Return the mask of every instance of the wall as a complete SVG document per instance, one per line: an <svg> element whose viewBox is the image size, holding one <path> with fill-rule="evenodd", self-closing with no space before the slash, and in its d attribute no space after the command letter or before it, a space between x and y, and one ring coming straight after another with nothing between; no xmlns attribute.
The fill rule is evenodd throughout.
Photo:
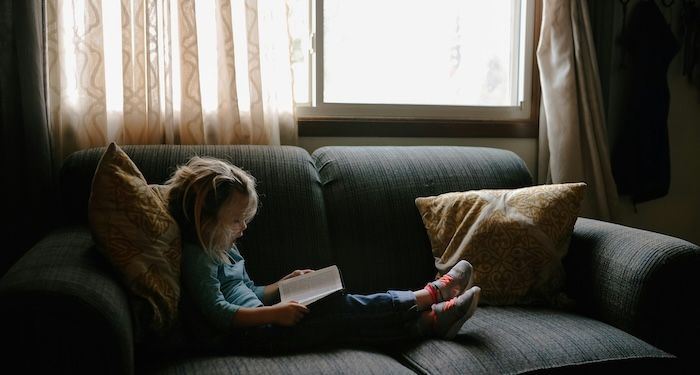
<svg viewBox="0 0 700 375"><path fill-rule="evenodd" d="M614 214L615 220L623 224L679 237L700 245L700 87L691 85L682 74L682 54L678 54L669 68L668 81L671 94L668 122L671 168L671 180L669 193L664 197L636 205L636 209L624 196Z"/></svg>

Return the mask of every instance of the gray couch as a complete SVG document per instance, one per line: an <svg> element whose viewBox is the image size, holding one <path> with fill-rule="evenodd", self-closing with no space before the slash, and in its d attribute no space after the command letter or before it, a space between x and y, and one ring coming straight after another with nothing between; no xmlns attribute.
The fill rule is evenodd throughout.
<svg viewBox="0 0 700 375"><path fill-rule="evenodd" d="M453 341L429 340L382 347L345 346L278 356L246 356L227 353L208 353L197 348L181 325L162 338L143 334L131 312L126 291L105 259L97 252L87 224L86 211L92 175L104 148L79 151L65 161L61 174L62 219L54 231L28 251L0 281L0 321L4 351L1 367L23 373L161 373L165 374L280 373L422 373L435 374L462 373L591 372L601 370L632 370L640 372L674 372L698 370L694 359L700 354L700 311L697 304L700 263L700 247L665 235L582 218L577 221L566 261L567 293L579 303L577 312L538 307L481 307ZM429 242L413 198L449 192L485 188L514 188L532 185L531 175L521 159L507 150L464 147L324 147L311 154L297 147L241 146L123 146L150 183L162 183L177 166L195 154L225 158L250 171L258 178L261 203L259 213L240 242L251 276L259 283L272 282L296 268L339 264L348 290L361 293L394 289L418 289L435 274Z"/></svg>

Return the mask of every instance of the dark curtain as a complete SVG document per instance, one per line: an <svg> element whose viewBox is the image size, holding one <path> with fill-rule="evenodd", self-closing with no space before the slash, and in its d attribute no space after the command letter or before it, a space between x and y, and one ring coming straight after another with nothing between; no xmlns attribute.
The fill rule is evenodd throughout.
<svg viewBox="0 0 700 375"><path fill-rule="evenodd" d="M45 80L43 50L43 2L39 0L1 0L0 11L0 111L1 126L0 133L2 148L2 213L3 219L0 252L0 275L4 274L50 227L56 206L55 181L52 165L52 156L47 119L44 85Z"/></svg>
<svg viewBox="0 0 700 375"><path fill-rule="evenodd" d="M589 0L588 2L592 33L596 50L596 54L603 97L603 101L606 111L606 115L609 106L610 86L610 82L613 59L613 46L614 33L616 32L614 19L615 15L615 7L620 6L617 0Z"/></svg>

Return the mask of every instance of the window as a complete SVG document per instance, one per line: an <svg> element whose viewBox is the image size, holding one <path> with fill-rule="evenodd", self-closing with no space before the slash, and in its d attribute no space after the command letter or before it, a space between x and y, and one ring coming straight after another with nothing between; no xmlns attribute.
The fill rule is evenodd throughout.
<svg viewBox="0 0 700 375"><path fill-rule="evenodd" d="M532 77L535 39L535 0L498 0L484 1L448 0L292 0L290 8L295 92L301 135L308 129L322 129L322 135L342 134L340 127L347 128L349 124L367 130L383 124L385 131L398 123L403 126L395 135L406 135L407 123L417 129L429 124L438 125L421 132L435 135L435 128L460 129L472 134L476 124L498 124L520 129L515 135L533 136L533 111L536 107ZM492 131L480 133L497 134L497 127L491 127ZM377 135L371 129L367 135Z"/></svg>

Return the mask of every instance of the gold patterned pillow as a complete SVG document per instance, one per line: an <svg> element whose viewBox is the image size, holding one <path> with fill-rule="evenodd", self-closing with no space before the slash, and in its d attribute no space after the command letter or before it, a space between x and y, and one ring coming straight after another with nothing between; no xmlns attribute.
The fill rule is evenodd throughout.
<svg viewBox="0 0 700 375"><path fill-rule="evenodd" d="M139 324L157 332L166 330L176 320L180 295L179 279L181 246L179 228L169 213L162 190L163 186L149 185L134 163L115 143L111 143L101 158L93 178L88 213L90 227L97 244L97 248L116 269L131 293Z"/></svg>
<svg viewBox="0 0 700 375"><path fill-rule="evenodd" d="M461 259L467 259L474 267L474 282L482 288L481 303L495 305L550 303L566 300L562 293L565 276L561 260L568 250L568 243L577 218L586 187L584 183L543 185L511 190L480 190L446 193L438 196L417 198L415 202L428 234L439 275L446 272Z"/></svg>

